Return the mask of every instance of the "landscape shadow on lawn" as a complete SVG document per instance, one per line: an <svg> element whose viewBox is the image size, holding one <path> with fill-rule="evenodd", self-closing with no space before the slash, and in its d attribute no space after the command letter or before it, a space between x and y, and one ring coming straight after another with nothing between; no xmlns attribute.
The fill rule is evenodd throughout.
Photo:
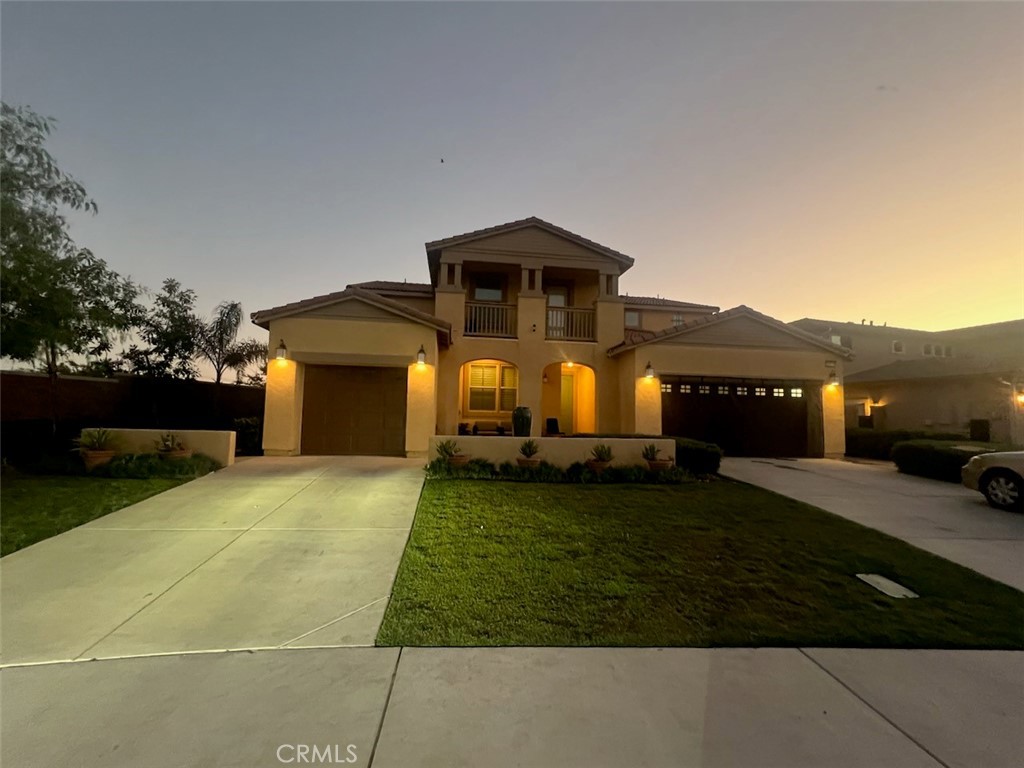
<svg viewBox="0 0 1024 768"><path fill-rule="evenodd" d="M775 646L1024 649L1024 593L882 533L789 498L734 481L717 479L683 485L552 485L453 480L427 480L377 643L384 646ZM891 599L854 577L864 572L884 575L921 595L916 599Z"/></svg>

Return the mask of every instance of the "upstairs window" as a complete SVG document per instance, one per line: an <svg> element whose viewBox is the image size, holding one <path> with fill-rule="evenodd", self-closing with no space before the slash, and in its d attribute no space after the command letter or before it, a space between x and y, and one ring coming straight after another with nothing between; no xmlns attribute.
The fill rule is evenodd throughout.
<svg viewBox="0 0 1024 768"><path fill-rule="evenodd" d="M946 346L944 352L944 356L947 357L953 357L953 347L951 346Z"/></svg>
<svg viewBox="0 0 1024 768"><path fill-rule="evenodd" d="M928 356L933 356L933 344L923 344L923 355Z"/></svg>
<svg viewBox="0 0 1024 768"><path fill-rule="evenodd" d="M672 319L672 324L675 328L683 325L685 321L683 315L680 313L674 313Z"/></svg>
<svg viewBox="0 0 1024 768"><path fill-rule="evenodd" d="M891 350L893 354L904 354L905 350L903 342L898 340L894 340L891 344Z"/></svg>
<svg viewBox="0 0 1024 768"><path fill-rule="evenodd" d="M503 275L489 274L484 274L475 276L473 294L473 300L480 302L492 302L499 303L503 302L505 293L505 281Z"/></svg>
<svg viewBox="0 0 1024 768"><path fill-rule="evenodd" d="M517 370L514 366L490 364L471 364L469 368L468 411L493 412L510 412L515 408L517 400Z"/></svg>
<svg viewBox="0 0 1024 768"><path fill-rule="evenodd" d="M641 324L640 312L635 310L625 310L625 327L628 329L639 329Z"/></svg>

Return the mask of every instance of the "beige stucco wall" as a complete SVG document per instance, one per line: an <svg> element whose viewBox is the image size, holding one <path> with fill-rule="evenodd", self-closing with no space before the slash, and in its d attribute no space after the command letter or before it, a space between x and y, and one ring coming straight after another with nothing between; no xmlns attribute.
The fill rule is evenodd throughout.
<svg viewBox="0 0 1024 768"><path fill-rule="evenodd" d="M120 454L134 454L157 453L156 445L161 436L171 432L184 447L196 454L203 454L213 459L223 466L230 466L235 462L236 433L232 431L134 429L113 428L110 431L112 437L113 449ZM82 431L88 431L96 428L89 428Z"/></svg>
<svg viewBox="0 0 1024 768"><path fill-rule="evenodd" d="M612 449L614 466L645 465L642 454L643 446L654 443L661 451L660 458L675 458L675 442L671 439L656 438L636 439L614 438L535 438L541 448L536 457L563 469L576 462L582 462L587 460L593 447L599 444L607 445ZM437 458L436 444L444 439L454 439L462 453L474 458L482 458L497 464L507 461L514 463L519 455L519 449L524 439L520 437L474 436L460 436L453 438L439 436L431 439L429 459Z"/></svg>
<svg viewBox="0 0 1024 768"><path fill-rule="evenodd" d="M408 390L406 420L406 453L415 456L425 456L428 438L435 432L436 396L437 333L435 329L395 316L394 320L388 319L371 320L293 317L270 321L270 338L273 349L282 338L287 346L289 360L271 359L268 364L263 447L267 455L297 455L301 449L301 429L303 374L305 364L362 365L408 368ZM416 354L421 345L427 354L426 364L421 367L415 364Z"/></svg>

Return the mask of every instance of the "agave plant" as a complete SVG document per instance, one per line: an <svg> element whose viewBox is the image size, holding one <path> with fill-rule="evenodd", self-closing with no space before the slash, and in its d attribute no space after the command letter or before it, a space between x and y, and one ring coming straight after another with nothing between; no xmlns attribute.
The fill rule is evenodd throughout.
<svg viewBox="0 0 1024 768"><path fill-rule="evenodd" d="M536 440L532 439L529 439L522 442L519 448L519 453L526 458L532 458L540 451L539 446Z"/></svg>

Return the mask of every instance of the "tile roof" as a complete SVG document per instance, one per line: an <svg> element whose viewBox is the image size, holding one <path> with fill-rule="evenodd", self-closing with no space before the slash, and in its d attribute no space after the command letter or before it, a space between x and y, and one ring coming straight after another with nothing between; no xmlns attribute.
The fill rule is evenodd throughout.
<svg viewBox="0 0 1024 768"><path fill-rule="evenodd" d="M740 305L727 310L693 319L681 325L667 328L649 335L641 330L642 337L636 337L631 341L628 335L625 341L610 348L606 353L610 356L614 356L629 349L665 339L686 334L702 327L724 321L737 316L751 317L774 327L782 331L848 359L852 357L852 352L845 348L831 343L813 334L794 327L744 305Z"/></svg>
<svg viewBox="0 0 1024 768"><path fill-rule="evenodd" d="M254 324L268 329L270 320L289 316L320 307L327 306L349 299L354 298L423 324L433 327L450 335L451 331L450 323L402 303L362 288L351 286L342 291L326 294L251 313L251 319Z"/></svg>
<svg viewBox="0 0 1024 768"><path fill-rule="evenodd" d="M425 243L425 247L428 252L469 241L531 226L536 226L571 240L583 246L599 252L623 263L628 267L633 265L634 259L622 253L572 232L545 221L536 216L518 220Z"/></svg>
<svg viewBox="0 0 1024 768"><path fill-rule="evenodd" d="M635 296L625 294L620 296L626 305L645 306L662 306L672 308L697 309L705 309L717 312L720 308L716 306L687 302L664 298L657 297Z"/></svg>
<svg viewBox="0 0 1024 768"><path fill-rule="evenodd" d="M376 292L385 292L425 294L433 295L434 291L433 286L429 283L411 283L404 281L400 282L396 281L376 280L352 284L348 284L347 288L360 288Z"/></svg>
<svg viewBox="0 0 1024 768"><path fill-rule="evenodd" d="M883 381L895 381L1009 373L1024 371L1024 357L1002 357L1000 358L960 358L901 360L845 376L844 383L863 383Z"/></svg>

